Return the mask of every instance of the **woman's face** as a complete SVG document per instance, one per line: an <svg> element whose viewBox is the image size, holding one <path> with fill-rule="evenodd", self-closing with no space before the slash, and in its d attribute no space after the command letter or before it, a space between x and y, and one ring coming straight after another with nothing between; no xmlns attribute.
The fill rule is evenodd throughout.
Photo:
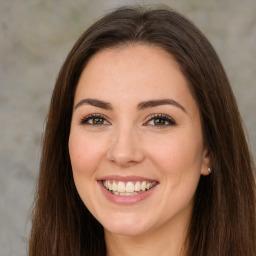
<svg viewBox="0 0 256 256"><path fill-rule="evenodd" d="M74 179L78 193L88 209L107 231L111 233L126 235L138 235L175 225L183 226L187 224L192 210L194 194L201 174L206 175L210 162L208 154L203 142L199 110L196 103L191 94L186 80L175 60L167 53L156 47L141 45L131 45L101 51L91 58L82 73L76 90L69 142L69 149Z"/></svg>

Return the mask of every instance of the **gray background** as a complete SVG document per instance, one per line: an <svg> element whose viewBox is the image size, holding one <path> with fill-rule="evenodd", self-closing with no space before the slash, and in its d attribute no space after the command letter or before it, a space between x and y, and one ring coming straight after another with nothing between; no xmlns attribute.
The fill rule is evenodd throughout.
<svg viewBox="0 0 256 256"><path fill-rule="evenodd" d="M245 125L248 131L249 139L255 157L256 141L255 129L256 125L256 104L255 100L256 92L255 77L256 69L256 0L215 0L137 1L98 0L94 1L70 0L57 1L43 0L0 0L0 256L19 255L26 256L27 244L30 227L30 220L29 213L33 199L33 195L40 157L41 136L44 128L46 115L51 94L58 71L68 52L80 34L93 22L108 10L121 4L146 3L160 3L167 4L190 18L208 37L217 51L224 65L233 87Z"/></svg>

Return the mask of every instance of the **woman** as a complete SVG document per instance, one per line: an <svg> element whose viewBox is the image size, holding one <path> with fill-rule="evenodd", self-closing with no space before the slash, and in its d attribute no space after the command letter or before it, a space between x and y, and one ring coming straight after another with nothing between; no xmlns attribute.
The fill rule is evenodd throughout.
<svg viewBox="0 0 256 256"><path fill-rule="evenodd" d="M255 188L253 162L248 149L235 99L221 63L211 45L198 29L178 13L167 9L149 9L124 7L107 15L90 27L74 45L61 70L54 89L45 132L38 188L34 211L30 244L30 255L191 255L224 256L256 255Z"/></svg>

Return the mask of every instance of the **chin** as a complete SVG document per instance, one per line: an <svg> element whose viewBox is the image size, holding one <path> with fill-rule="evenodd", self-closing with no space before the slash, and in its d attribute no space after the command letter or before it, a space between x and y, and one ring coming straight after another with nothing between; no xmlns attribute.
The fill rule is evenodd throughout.
<svg viewBox="0 0 256 256"><path fill-rule="evenodd" d="M129 237L136 236L140 236L146 233L147 233L147 229L146 229L142 227L135 227L120 225L110 225L110 227L104 227L104 230L106 230L110 233L122 236L131 236Z"/></svg>
<svg viewBox="0 0 256 256"><path fill-rule="evenodd" d="M120 219L122 220L118 220L118 218L112 218L107 220L109 221L102 221L101 224L103 225L104 229L111 233L124 236L138 236L142 235L147 232L151 229L153 225L152 225L144 218L132 218L127 217L125 218Z"/></svg>

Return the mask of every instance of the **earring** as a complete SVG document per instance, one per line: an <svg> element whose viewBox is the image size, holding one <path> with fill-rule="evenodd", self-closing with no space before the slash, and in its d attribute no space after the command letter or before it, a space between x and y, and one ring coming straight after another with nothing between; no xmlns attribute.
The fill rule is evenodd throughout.
<svg viewBox="0 0 256 256"><path fill-rule="evenodd" d="M211 173L212 172L210 167L209 169L208 167L208 172Z"/></svg>

